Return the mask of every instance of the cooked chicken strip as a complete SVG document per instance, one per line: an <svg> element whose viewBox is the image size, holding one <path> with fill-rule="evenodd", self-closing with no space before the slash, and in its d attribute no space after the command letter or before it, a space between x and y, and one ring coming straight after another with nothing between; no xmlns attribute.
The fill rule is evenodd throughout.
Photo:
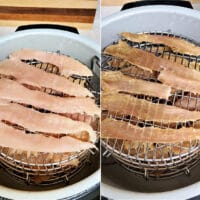
<svg viewBox="0 0 200 200"><path fill-rule="evenodd" d="M7 79L2 78L4 79L0 79L0 98L3 99L16 102L30 105L57 113L78 113L83 114L85 113L89 115L99 115L99 109L97 105L95 103L93 99L82 97L77 97L75 98L71 97L65 98L49 95L45 93L39 91L27 89L27 88L14 81Z"/></svg>
<svg viewBox="0 0 200 200"><path fill-rule="evenodd" d="M175 54L164 53L162 56L162 58L169 60L173 62L179 63L181 67L182 66L183 67L184 66L191 69L195 69L196 71L200 71L200 63L195 61L193 58L193 60L189 60L185 57L181 57L180 55L180 57Z"/></svg>
<svg viewBox="0 0 200 200"><path fill-rule="evenodd" d="M128 62L120 59L114 58L113 59L107 62L108 66L115 68L125 68L131 66L133 66Z"/></svg>
<svg viewBox="0 0 200 200"><path fill-rule="evenodd" d="M22 62L19 60L15 58L11 58L0 62L0 74L15 77L16 81L22 84L25 84L37 87L37 88L42 89L42 87L52 89L62 93L67 94L71 96L88 96L93 97L92 93L90 91L78 84L75 84L63 77L50 73L48 73L35 67Z"/></svg>
<svg viewBox="0 0 200 200"><path fill-rule="evenodd" d="M17 104L7 102L7 105L4 100L3 102L0 98L0 121L4 120L23 127L24 128L32 132L38 132L54 134L78 134L82 132L88 132L90 135L90 141L95 142L96 140L96 135L91 126L85 123L79 121L75 121L69 118L63 117L62 116L50 113L41 113L36 111Z"/></svg>
<svg viewBox="0 0 200 200"><path fill-rule="evenodd" d="M169 53L170 49L168 51L168 49L166 50L166 46L163 50L160 46L159 51L156 46L155 48L154 46L155 50L154 51L152 47L152 52L156 52L162 54L159 57L163 58L167 60L170 60L171 62L175 62L179 64L178 66L181 67L181 66L183 67L184 66L192 69L196 69L196 71L199 71L200 65L200 64L193 59L194 60L188 60L187 58L180 56L175 55L177 54L173 54ZM119 59L114 59L113 57L112 61L110 61L109 60L108 65L114 67L118 67L120 68L124 66L124 65L127 66L127 61L126 61ZM146 70L144 70L145 73L150 73ZM148 50L148 48L144 50ZM162 52L165 51L167 51L168 52ZM130 62L129 65L131 65ZM138 35L137 33L136 35Z"/></svg>
<svg viewBox="0 0 200 200"><path fill-rule="evenodd" d="M133 47L130 47L126 42L120 41L119 42L119 43L115 45L111 45L107 47L104 51L105 54L108 54L125 60L136 66L141 68L142 69L152 72L152 70L155 71L160 71L167 68L181 68L183 67L181 64L165 59L156 56L152 53Z"/></svg>
<svg viewBox="0 0 200 200"><path fill-rule="evenodd" d="M140 42L148 42L156 44L162 44L167 46L171 48L172 51L181 53L185 54L189 54L193 55L198 56L200 55L200 47L196 45L181 38L175 37L170 37L165 35L161 35L143 34L137 34L126 32L122 32L121 35L122 36L125 38L130 41L142 43Z"/></svg>
<svg viewBox="0 0 200 200"><path fill-rule="evenodd" d="M156 79L158 72L153 72L153 73L149 71L142 69L134 65L132 65L126 61L114 58L112 60L107 62L108 66L114 68L119 68L121 72L126 73L124 74L128 74L136 78L141 78L141 77L145 79Z"/></svg>
<svg viewBox="0 0 200 200"><path fill-rule="evenodd" d="M199 93L200 91L200 86L197 80L199 81L200 79L198 76L199 72L195 70L187 68L183 69L181 64L173 62L157 57L152 54L139 49L136 49L132 47L129 47L126 43L122 42L121 42L117 45L112 45L108 47L105 51L108 52L109 49L112 55L113 51L114 52L114 56L116 51L119 56L124 53L126 58L129 59L129 58L134 60L133 61L136 65L140 67L143 66L146 68L152 69L157 71L161 70L158 80L162 82L166 85L173 87L173 88L182 90L186 91L190 91L194 93ZM133 55L137 55L139 57L138 59L133 57ZM147 64L144 58L150 62ZM135 63L139 61L141 63ZM154 67L157 66L157 69ZM189 81L186 83L184 82Z"/></svg>
<svg viewBox="0 0 200 200"><path fill-rule="evenodd" d="M195 111L193 110L197 111L200 111L200 106L199 95L190 94L192 95L187 94L189 95L184 95L184 96L176 100L175 104L174 104L175 106L183 108L188 110Z"/></svg>
<svg viewBox="0 0 200 200"><path fill-rule="evenodd" d="M10 57L16 57L22 60L32 60L34 59L40 61L44 63L49 63L54 65L58 67L61 75L63 75L67 77L74 74L82 76L92 76L92 73L90 69L85 65L79 62L79 61L67 56L58 54L56 53L50 53L43 51L34 50L30 49L21 49L23 50L19 50L11 54Z"/></svg>
<svg viewBox="0 0 200 200"><path fill-rule="evenodd" d="M200 139L200 129L189 128L173 129L163 129L152 127L148 127L142 128L138 126L132 125L128 123L123 121L119 121L110 118L104 119L101 124L101 137L104 138L114 138L127 140L131 140L135 142L141 142L168 143L172 143L188 141L198 139Z"/></svg>
<svg viewBox="0 0 200 200"><path fill-rule="evenodd" d="M160 71L163 68L162 63L164 62L162 58L156 57L154 54L146 52L146 51L132 47L131 47L125 42L121 41L120 40L118 44L108 46L104 51L104 53L110 55L123 59L128 62L141 68L148 71L152 72L152 70L156 71Z"/></svg>
<svg viewBox="0 0 200 200"><path fill-rule="evenodd" d="M190 111L172 106L167 105L163 104L158 104L152 103L146 100L136 98L128 95L122 94L111 94L107 95L103 95L102 98L102 109L104 110L108 110L122 115L124 114L133 116L143 120L161 122L180 122L191 121L195 121L200 119L200 112Z"/></svg>
<svg viewBox="0 0 200 200"><path fill-rule="evenodd" d="M178 77L181 77L185 79L185 81L200 81L200 72L196 70L188 68L187 67L183 68L173 67L175 68L167 68L160 72L163 73L163 71L164 71L174 74Z"/></svg>
<svg viewBox="0 0 200 200"><path fill-rule="evenodd" d="M199 77L197 77L200 72L197 72L196 70L196 77L195 74L194 70L191 69L183 70L182 71L186 73L182 73L181 71L181 70L182 69L178 70L165 69L161 71L157 79L166 85L170 86L178 90L189 91L196 94L200 94L200 84ZM193 73L188 73L191 72Z"/></svg>
<svg viewBox="0 0 200 200"><path fill-rule="evenodd" d="M106 94L106 92L113 93L119 92L121 91L136 94L142 94L146 95L153 96L166 99L170 96L171 88L162 84L146 81L132 78L128 76L123 75L121 72L117 71L111 71L107 72L102 72L102 88Z"/></svg>
<svg viewBox="0 0 200 200"><path fill-rule="evenodd" d="M159 73L160 72L155 72L151 73L148 71L142 69L136 66L133 66L132 64L132 66L124 68L123 67L120 71L124 74L126 74L130 75L135 78L139 79L143 78L141 79L148 80L156 80Z"/></svg>
<svg viewBox="0 0 200 200"><path fill-rule="evenodd" d="M0 146L5 147L7 147L19 150L30 151L39 152L58 153L71 152L75 152L91 148L95 148L95 145L91 143L87 142L83 142L77 139L73 138L69 136L65 136L60 138L48 137L45 136L41 134L25 134L23 131L17 130L0 122Z"/></svg>

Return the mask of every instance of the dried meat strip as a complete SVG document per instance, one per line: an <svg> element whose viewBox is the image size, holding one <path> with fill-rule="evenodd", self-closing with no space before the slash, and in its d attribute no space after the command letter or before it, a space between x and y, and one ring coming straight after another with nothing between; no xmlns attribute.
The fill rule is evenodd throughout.
<svg viewBox="0 0 200 200"><path fill-rule="evenodd" d="M180 65L182 64L176 62L172 62L171 60L164 59L160 57L155 56L154 54L134 47L129 46L126 42L120 40L118 44L108 46L104 51L105 54L108 54L125 60L132 64L137 66L144 70L150 71L151 73L154 71L160 72L161 71L164 69L182 68L183 70L183 65Z"/></svg>
<svg viewBox="0 0 200 200"><path fill-rule="evenodd" d="M148 42L156 44L162 44L168 46L172 51L177 52L184 54L189 54L193 55L198 56L200 55L200 47L184 39L176 37L170 37L165 35L161 35L143 34L136 34L128 32L122 32L121 35L122 36L128 40L130 41L142 43L140 42Z"/></svg>
<svg viewBox="0 0 200 200"><path fill-rule="evenodd" d="M157 79L166 85L170 86L178 90L181 90L191 92L195 94L200 94L200 81L198 80L199 78L198 76L199 72L193 72L196 71L188 68L186 69L188 70L169 69L165 69L161 71Z"/></svg>
<svg viewBox="0 0 200 200"><path fill-rule="evenodd" d="M159 57L157 57L153 54L137 48L131 47L125 42L121 41L120 40L118 44L108 46L104 51L104 53L116 57L123 59L127 61L133 65L135 65L143 69L151 72L156 71L160 71L162 70L164 66L162 65L167 61Z"/></svg>
<svg viewBox="0 0 200 200"><path fill-rule="evenodd" d="M190 141L198 139L200 139L200 129L189 128L171 129L164 129L152 127L147 127L141 128L141 127L130 124L124 121L120 121L109 118L106 119L102 121L101 130L101 137L104 138L113 138L127 140L131 140L135 142L166 143L175 143L179 142Z"/></svg>
<svg viewBox="0 0 200 200"><path fill-rule="evenodd" d="M123 94L111 94L107 95L103 95L102 98L102 109L104 110L108 110L112 112L115 112L121 115L128 115L136 117L143 120L161 122L168 123L174 122L178 122L195 121L200 119L200 112L192 111L190 111L172 106L167 105L163 104L158 104L152 103L143 99L139 99L129 95Z"/></svg>
<svg viewBox="0 0 200 200"><path fill-rule="evenodd" d="M179 90L188 91L190 91L194 93L198 93L200 92L199 85L200 76L198 76L199 72L195 70L187 68L183 68L181 64L157 57L156 56L152 54L136 48L130 47L124 42L120 42L119 44L110 46L106 48L105 52L109 52L112 54L117 56L124 55L124 58L128 60L133 60L130 62L135 62L135 65L140 67L147 68L153 70L160 71L160 75L158 76L158 80L167 85Z"/></svg>
<svg viewBox="0 0 200 200"><path fill-rule="evenodd" d="M170 96L171 88L162 84L136 79L133 78L122 74L121 72L117 71L110 71L108 72L102 72L102 88L105 93L127 92L130 93L137 94L141 94L151 96L153 96L166 99Z"/></svg>

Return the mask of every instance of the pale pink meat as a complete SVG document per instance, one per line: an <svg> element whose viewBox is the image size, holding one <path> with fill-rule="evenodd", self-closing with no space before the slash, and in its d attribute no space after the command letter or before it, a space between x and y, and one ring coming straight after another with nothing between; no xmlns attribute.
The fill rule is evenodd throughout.
<svg viewBox="0 0 200 200"><path fill-rule="evenodd" d="M96 140L96 135L91 126L83 122L77 121L75 121L69 118L63 117L62 116L50 113L41 113L32 109L24 107L24 106L13 103L6 103L0 99L0 121L4 120L13 123L11 124L16 124L32 132L38 132L56 134L77 134L85 131L89 133L90 137L90 141L95 142Z"/></svg>
<svg viewBox="0 0 200 200"><path fill-rule="evenodd" d="M35 67L22 62L19 59L13 58L0 62L0 74L13 76L16 80L17 82L37 87L37 88L42 89L42 87L52 89L62 93L67 94L71 96L88 96L93 97L93 94L88 90L82 86L78 84L73 83L65 78L65 77L60 76L50 73L48 73Z"/></svg>
<svg viewBox="0 0 200 200"><path fill-rule="evenodd" d="M12 80L2 78L1 80L0 78L0 98L3 99L16 102L30 105L57 113L78 113L83 114L85 113L91 115L100 115L100 112L98 107L95 103L93 99L84 97L75 97L77 98L69 97L65 98L61 97L53 96L39 91L27 89L27 88Z"/></svg>
<svg viewBox="0 0 200 200"><path fill-rule="evenodd" d="M22 60L30 60L35 59L44 63L49 63L54 65L58 67L61 74L62 75L67 76L67 77L74 74L82 76L91 76L93 75L91 71L88 67L77 60L74 59L68 56L63 55L55 53L50 53L43 51L28 49L21 49L11 54L10 57L16 57Z"/></svg>
<svg viewBox="0 0 200 200"><path fill-rule="evenodd" d="M53 89L59 92L73 96L88 96L93 97L93 95L89 90L78 84L73 83L65 78L65 77L60 76L50 73L48 73L35 67L22 62L19 60L15 58L11 58L0 62L0 74L1 74L9 76L13 76L16 80L16 81L20 83L29 85L34 86L40 89L43 87Z"/></svg>
<svg viewBox="0 0 200 200"><path fill-rule="evenodd" d="M20 150L38 152L58 153L71 152L77 152L83 150L85 150L91 148L95 148L94 144L88 142L84 142L69 136L65 136L60 138L55 138L50 136L48 137L41 134L26 134L22 131L13 128L1 122L0 123L0 146L3 147L14 148L12 149Z"/></svg>

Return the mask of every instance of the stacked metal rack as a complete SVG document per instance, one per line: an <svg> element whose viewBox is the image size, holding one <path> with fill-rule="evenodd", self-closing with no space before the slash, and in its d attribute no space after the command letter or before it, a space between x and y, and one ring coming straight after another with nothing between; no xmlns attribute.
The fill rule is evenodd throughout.
<svg viewBox="0 0 200 200"><path fill-rule="evenodd" d="M8 148L0 147L0 166L7 172L17 179L26 183L30 185L48 185L62 183L68 184L72 177L76 176L86 165L91 163L91 159L98 153L96 149L89 150L85 150L80 152L70 153L54 153L28 152L16 150ZM99 78L95 74L91 77L85 77L73 76L69 78L72 81L83 85L91 91L94 95L96 103L99 105L100 100L99 83ZM34 66L51 73L58 74L58 67L48 64L39 62L35 60L27 61L26 62L33 66ZM99 137L99 119L94 118L95 130ZM57 95L62 96L64 95L58 92L50 89L43 91L53 95ZM97 57L92 58L92 63L97 65L99 61ZM21 127L15 127L19 128L28 134L35 134L33 133L29 132ZM40 112L50 112L45 110L44 110L39 109ZM32 106L27 105L31 108Z"/></svg>
<svg viewBox="0 0 200 200"><path fill-rule="evenodd" d="M102 144L105 149L104 156L107 157L112 155L115 160L122 166L133 173L143 176L147 179L161 179L170 178L178 175L182 173L189 174L192 167L194 167L198 162L200 158L200 141L198 140L178 143L174 144L134 143L134 141L130 141L114 139L102 139ZM199 57L172 52L169 48L161 44L152 44L147 42L137 43L128 41L124 38L120 38L126 41L129 45L153 53L157 56L166 58L175 62L184 63L184 66L198 70L200 70L200 59ZM106 55L103 54L102 59L102 70L119 70L131 77L144 79L145 81L158 82L156 74L145 76L147 75L136 68L138 67L130 65L130 63L122 61L121 59ZM147 127L152 126L162 128L173 128L178 129L182 127L196 127L196 122L189 122L170 124L172 123L156 123L152 121L148 121L140 120L132 116L118 115L118 113L109 113L109 111L104 111L102 114L102 118L109 117L119 120L125 121L141 127ZM167 100L141 95L134 95L138 98L147 100L156 103L171 105L174 105L177 99L181 99L180 104L183 99L187 98L188 102L187 109L190 109L190 101L195 99L196 105L195 110L197 110L197 106L200 101L199 95L195 96L189 92L177 91L173 91L171 95ZM151 34L166 35L170 37L180 37L173 34L157 32L150 33ZM116 41L111 44L117 43L119 41Z"/></svg>

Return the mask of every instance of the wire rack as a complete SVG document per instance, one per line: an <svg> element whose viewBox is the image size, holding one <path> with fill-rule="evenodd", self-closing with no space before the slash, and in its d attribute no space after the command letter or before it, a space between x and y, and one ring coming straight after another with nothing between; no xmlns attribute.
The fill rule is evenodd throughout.
<svg viewBox="0 0 200 200"><path fill-rule="evenodd" d="M64 183L68 184L71 178L79 173L88 163L90 164L91 157L94 157L97 152L96 149L91 149L73 153L52 153L30 152L20 151L15 149L0 147L0 165L4 170L19 180L23 181L28 184L35 185L49 185L53 184ZM74 75L68 78L73 82L75 82L82 85L88 89L94 94L95 102L99 105L100 100L99 81L99 77L95 74L91 77L82 77ZM35 60L25 61L31 65L39 68L45 71L59 75L59 70L57 67L50 64L42 63ZM67 95L51 89L47 88L43 88L42 91L52 95L61 96L67 96ZM95 127L93 127L99 137L99 119L93 117L91 123L93 125L95 121ZM35 108L29 105L25 105L31 108L36 109L41 112L46 113L50 111L41 109ZM92 63L98 64L98 57L92 58ZM35 134L30 132L29 132L21 127L15 126L28 134ZM66 116L74 119L74 120L78 120L79 116L75 119L72 115L68 115ZM83 122L89 116L85 115L83 119L82 115ZM98 143L98 136L96 141ZM29 89L35 89L34 87Z"/></svg>
<svg viewBox="0 0 200 200"><path fill-rule="evenodd" d="M8 156L8 153L1 153L2 157L0 158L3 168L9 173L13 175L20 180L24 181L28 184L35 184L48 185L51 183L56 184L62 182L68 183L71 178L77 174L78 174L81 169L89 162L90 158L90 151L84 151L80 153L66 156L62 155L58 155L53 154L51 161L45 161L45 159L49 155L42 153L39 155L30 155L30 157L26 158L26 162L22 161L26 157L22 155L24 154L20 154L21 159L16 159L16 155L15 157L12 153L12 156ZM43 157L44 159L42 162L39 157ZM17 154L15 150L15 155Z"/></svg>
<svg viewBox="0 0 200 200"><path fill-rule="evenodd" d="M133 141L114 139L102 139L102 144L106 150L103 154L103 156L108 157L112 155L115 160L122 166L128 170L147 179L163 179L173 177L183 173L190 174L191 168L197 164L200 158L200 144L199 140L170 144L146 143L136 143ZM129 41L124 38L119 38L124 40L131 46L145 50L165 59L167 59L181 64L185 66L200 71L200 57L172 52L168 47L161 44L154 44L146 42L138 43ZM125 75L153 82L159 82L157 78L159 74L155 72L150 74L139 68L130 64L124 60L103 54L102 57L102 70L106 71L109 70L119 70ZM134 95L136 98L145 99L154 103L170 105L175 105L190 110L199 110L200 96L188 92L172 90L171 96L167 100L143 95ZM195 122L188 121L176 123L167 123L141 120L131 116L121 115L116 112L102 111L102 119L110 117L118 120L122 120L141 127L148 127L150 126L162 128L169 128L178 129L182 127L190 127L199 128L199 121ZM152 32L151 34L166 35L170 37L183 37L168 33ZM119 41L116 41L111 44L117 43ZM188 41L195 43L193 41L189 40Z"/></svg>

